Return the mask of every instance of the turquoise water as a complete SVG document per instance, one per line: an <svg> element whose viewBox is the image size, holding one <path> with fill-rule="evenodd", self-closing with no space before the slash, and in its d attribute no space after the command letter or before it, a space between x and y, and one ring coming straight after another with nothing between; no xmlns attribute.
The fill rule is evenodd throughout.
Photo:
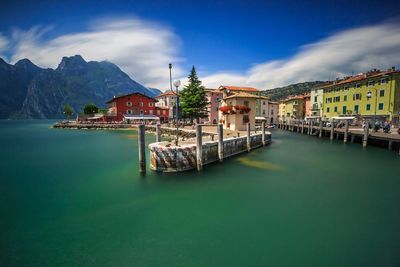
<svg viewBox="0 0 400 267"><path fill-rule="evenodd" d="M273 144L266 148L205 167L203 172L189 172L178 174L159 174L149 171L145 177L139 176L137 165L137 137L135 131L86 131L50 129L50 121L24 122L2 121L0 125L1 160L0 165L0 266L400 266L400 156L381 148L369 147L364 151L359 144L344 144L277 130L273 131ZM154 140L154 136L148 136L147 143Z"/></svg>

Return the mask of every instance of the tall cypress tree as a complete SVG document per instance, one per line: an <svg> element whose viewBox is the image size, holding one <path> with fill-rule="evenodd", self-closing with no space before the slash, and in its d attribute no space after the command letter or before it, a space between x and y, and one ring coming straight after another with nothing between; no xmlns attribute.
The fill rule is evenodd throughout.
<svg viewBox="0 0 400 267"><path fill-rule="evenodd" d="M207 107L208 104L205 92L205 88L202 85L200 80L198 79L196 71L194 65L188 77L189 82L180 93L181 107L184 118L189 118L192 123L194 119L203 118L208 116L208 112Z"/></svg>

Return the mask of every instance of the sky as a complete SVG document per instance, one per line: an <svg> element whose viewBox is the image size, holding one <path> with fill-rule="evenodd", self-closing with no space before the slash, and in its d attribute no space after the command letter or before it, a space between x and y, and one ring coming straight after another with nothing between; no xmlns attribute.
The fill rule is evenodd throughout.
<svg viewBox="0 0 400 267"><path fill-rule="evenodd" d="M199 77L206 87L215 88L222 84L229 85L251 86L260 89L268 89L304 81L327 80L367 71L373 68L385 69L400 65L400 1L355 1L351 0L321 1L308 0L298 1L235 1L180 1L176 0L116 1L59 1L55 0L41 1L5 1L0 2L0 57L13 64L23 58L28 58L38 66L56 68L63 56L81 55L88 61L94 60L99 61L106 60L116 64L133 79L145 85L165 90L169 88L169 77L168 62L173 64L173 79L181 79L184 83L192 66L196 67Z"/></svg>

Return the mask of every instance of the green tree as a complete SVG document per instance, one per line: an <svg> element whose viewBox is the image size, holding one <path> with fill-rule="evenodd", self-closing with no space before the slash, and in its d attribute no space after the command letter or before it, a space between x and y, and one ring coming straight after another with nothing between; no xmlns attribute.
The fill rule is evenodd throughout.
<svg viewBox="0 0 400 267"><path fill-rule="evenodd" d="M189 82L180 93L180 109L182 110L182 114L184 118L189 118L192 123L194 118L195 119L207 117L208 113L207 108L208 103L207 100L204 86L202 86L201 82L198 78L194 65L188 77Z"/></svg>
<svg viewBox="0 0 400 267"><path fill-rule="evenodd" d="M89 115L93 114L98 113L98 108L95 104L89 103L91 104L86 104L84 107L83 112L84 110L84 114Z"/></svg>
<svg viewBox="0 0 400 267"><path fill-rule="evenodd" d="M73 115L74 111L72 107L68 104L65 104L63 108L63 112L65 115L68 120L72 115Z"/></svg>

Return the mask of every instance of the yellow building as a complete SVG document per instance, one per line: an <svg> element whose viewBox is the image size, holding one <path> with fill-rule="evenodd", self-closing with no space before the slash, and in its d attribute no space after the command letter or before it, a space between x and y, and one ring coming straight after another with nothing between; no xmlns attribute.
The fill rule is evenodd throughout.
<svg viewBox="0 0 400 267"><path fill-rule="evenodd" d="M301 96L290 96L279 104L279 121L282 122L289 122L292 120L300 120L304 119L305 109L304 96L300 95Z"/></svg>
<svg viewBox="0 0 400 267"><path fill-rule="evenodd" d="M338 81L326 86L320 87L324 90L323 99L323 117L329 119L342 116L354 116L366 119L376 118L376 120L383 121L388 120L395 124L399 124L400 98L400 71L393 68L386 71L373 70L367 73L354 76Z"/></svg>

